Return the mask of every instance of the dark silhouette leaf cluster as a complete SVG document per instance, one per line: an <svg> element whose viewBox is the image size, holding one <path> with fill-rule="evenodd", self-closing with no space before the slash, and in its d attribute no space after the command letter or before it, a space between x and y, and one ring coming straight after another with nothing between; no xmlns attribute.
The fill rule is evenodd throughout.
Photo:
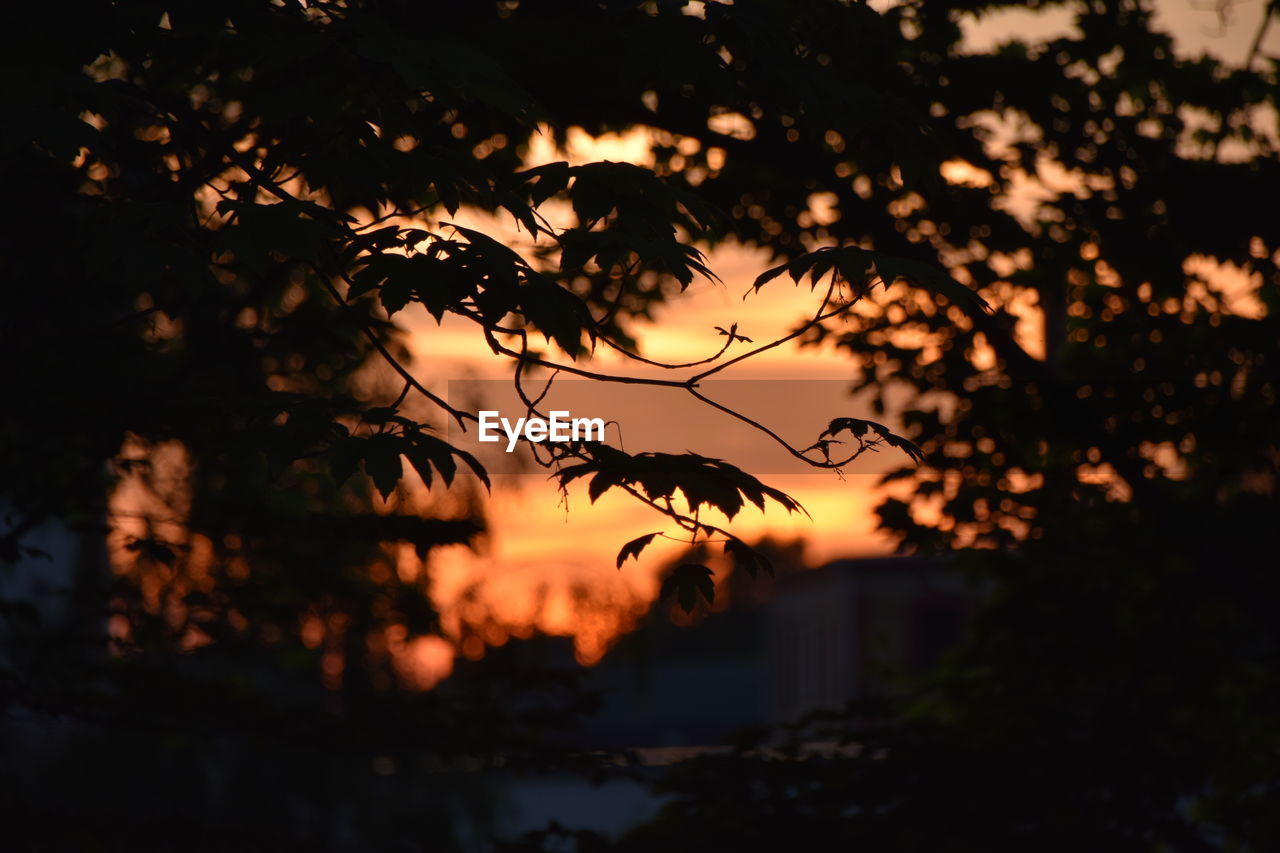
<svg viewBox="0 0 1280 853"><path fill-rule="evenodd" d="M651 501L671 501L680 492L691 513L696 513L703 507L718 510L731 519L749 502L762 511L768 498L791 512L804 510L796 501L781 491L767 486L729 463L691 453L673 454L652 452L629 454L605 445L596 445L591 451L591 459L562 467L555 475L563 488L578 479L589 477L588 493L593 502L608 489L619 486L635 488Z"/></svg>

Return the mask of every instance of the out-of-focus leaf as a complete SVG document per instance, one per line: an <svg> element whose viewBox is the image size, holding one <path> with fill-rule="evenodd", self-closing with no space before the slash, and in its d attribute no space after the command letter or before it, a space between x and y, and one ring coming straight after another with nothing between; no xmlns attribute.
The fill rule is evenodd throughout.
<svg viewBox="0 0 1280 853"><path fill-rule="evenodd" d="M687 613L692 612L700 596L709 605L714 604L715 588L712 570L704 565L690 563L676 566L663 582L659 595L661 601L675 596L682 609Z"/></svg>
<svg viewBox="0 0 1280 853"><path fill-rule="evenodd" d="M733 559L735 566L743 569L752 578L756 578L762 569L771 576L774 572L772 562L762 553L736 538L728 538L724 544L724 552Z"/></svg>
<svg viewBox="0 0 1280 853"><path fill-rule="evenodd" d="M330 471L336 483L340 485L346 482L357 469L363 456L366 439L359 437L353 437L349 436L335 444L330 453Z"/></svg>
<svg viewBox="0 0 1280 853"><path fill-rule="evenodd" d="M401 436L389 434L380 434L369 437L365 442L364 463L365 472L369 475L382 498L386 500L395 489L402 475L401 451L405 449L405 442Z"/></svg>

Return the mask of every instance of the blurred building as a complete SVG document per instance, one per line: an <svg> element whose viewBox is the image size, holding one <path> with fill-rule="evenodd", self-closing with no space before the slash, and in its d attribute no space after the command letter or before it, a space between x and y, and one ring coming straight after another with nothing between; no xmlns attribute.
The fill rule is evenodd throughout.
<svg viewBox="0 0 1280 853"><path fill-rule="evenodd" d="M888 696L902 692L913 678L934 665L947 650L959 643L977 603L977 596L956 573L947 570L945 561L900 557L872 559L849 559L830 563L814 571L793 574L785 578L767 609L767 708L769 722L784 722L816 709L839 709L856 700Z"/></svg>
<svg viewBox="0 0 1280 853"><path fill-rule="evenodd" d="M779 574L768 597L705 617L692 627L676 627L664 612L656 610L642 629L627 637L590 673L591 684L602 692L605 706L592 722L590 735L611 746L668 748L712 745L735 731L785 722L817 709L840 709L855 701L898 694L961 639L979 598L944 561L904 557L836 560L817 569Z"/></svg>

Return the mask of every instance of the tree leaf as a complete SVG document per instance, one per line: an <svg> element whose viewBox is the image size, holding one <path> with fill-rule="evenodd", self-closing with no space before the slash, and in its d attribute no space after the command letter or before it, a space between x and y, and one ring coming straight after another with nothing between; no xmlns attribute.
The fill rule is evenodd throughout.
<svg viewBox="0 0 1280 853"><path fill-rule="evenodd" d="M887 255L880 253L874 253L876 271L887 286L898 279L903 279L919 287L933 290L960 304L969 303L990 314L991 307L979 294L957 281L940 268L921 262Z"/></svg>
<svg viewBox="0 0 1280 853"><path fill-rule="evenodd" d="M403 268L400 273L390 276L383 282L379 294L380 301L389 317L393 315L405 307L412 298L414 283L409 276L404 274Z"/></svg>
<svg viewBox="0 0 1280 853"><path fill-rule="evenodd" d="M330 473L337 484L341 485L347 481L359 466L364 453L365 438L348 436L336 443L330 453Z"/></svg>
<svg viewBox="0 0 1280 853"><path fill-rule="evenodd" d="M705 565L695 564L682 564L675 567L662 584L659 596L661 600L666 600L674 595L682 609L687 613L693 612L699 596L710 605L714 603L715 587L712 570Z"/></svg>
<svg viewBox="0 0 1280 853"><path fill-rule="evenodd" d="M530 273L525 276L525 282L519 289L521 311L541 331L548 340L552 340L571 357L576 358L582 350L581 340L584 330L590 331L591 317L586 305L576 296L550 279L540 274Z"/></svg>
<svg viewBox="0 0 1280 853"><path fill-rule="evenodd" d="M620 570L625 561L630 557L638 558L641 552L651 543L653 539L662 533L659 531L638 537L624 544L617 555L616 566Z"/></svg>
<svg viewBox="0 0 1280 853"><path fill-rule="evenodd" d="M396 487L402 475L401 451L405 448L405 440L398 435L386 434L370 436L366 441L364 460L365 473L370 476L383 499L387 500Z"/></svg>

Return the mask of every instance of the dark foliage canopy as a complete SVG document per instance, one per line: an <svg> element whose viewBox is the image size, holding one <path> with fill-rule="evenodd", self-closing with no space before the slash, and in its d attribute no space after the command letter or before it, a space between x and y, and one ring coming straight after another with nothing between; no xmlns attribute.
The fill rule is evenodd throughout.
<svg viewBox="0 0 1280 853"><path fill-rule="evenodd" d="M1034 46L1014 40L987 54L963 50L959 17L1024 4L904 3L880 13L861 3L499 2L142 2L33 7L24 37L8 54L3 174L11 217L0 235L9 286L0 323L6 403L0 426L0 486L12 509L0 532L1 559L26 557L26 536L48 517L99 525L113 477L156 477L143 450L178 441L194 461L184 525L213 544L212 585L191 587L189 554L161 536L138 538L139 576L84 593L86 627L110 601L136 652L181 654L193 625L219 649L263 660L263 647L301 671L318 664L294 634L300 614L344 624L349 708L381 682L364 637L393 622L430 630L423 590L369 574L386 542L432 547L471 540L481 527L468 492L429 514L374 512L411 468L427 486L482 482L480 463L436 437L443 418L467 419L408 371L394 323L404 310L462 318L524 377L531 366L595 376L579 357L602 345L638 356L629 329L708 270L704 248L732 238L771 249L779 262L756 286L811 285L826 298L793 338L849 353L862 391L907 424L905 437L872 422L837 418L827 432L899 447L911 497L882 504L880 518L909 551L948 552L996 591L971 643L907 704L819 722L852 747L844 757L779 761L752 750L690 764L671 777L672 807L622 847L802 848L832 841L909 849L1266 849L1280 843L1273 803L1280 781L1280 657L1271 535L1277 514L1280 243L1276 61L1253 49L1243 66L1180 55L1143 2L1071 2L1075 34ZM760 554L697 512L791 501L723 460L580 446L547 460L566 486L627 490L692 538L718 537L745 571L765 567ZM558 136L574 125L593 133L648 126L659 140L653 170L613 162L526 168L520 156L539 129ZM5 683L23 701L65 705L69 664L42 646ZM484 232L448 225L462 204L510 217L543 248L525 256ZM216 688L170 711L225 720L257 694ZM670 383L698 396L697 381L757 347L728 327L717 356ZM95 680L90 706L107 696L126 716L173 700L158 690L99 690ZM701 565L675 571L668 591L689 608L711 586ZM162 572L173 607L147 603L141 573ZM1058 188L1019 208L1019 187L1040 177ZM542 211L560 203L572 213L569 227L552 226ZM1225 290L1212 270L1241 270L1246 286ZM646 535L622 546L620 565L652 540ZM821 436L806 458L832 468Z"/></svg>

